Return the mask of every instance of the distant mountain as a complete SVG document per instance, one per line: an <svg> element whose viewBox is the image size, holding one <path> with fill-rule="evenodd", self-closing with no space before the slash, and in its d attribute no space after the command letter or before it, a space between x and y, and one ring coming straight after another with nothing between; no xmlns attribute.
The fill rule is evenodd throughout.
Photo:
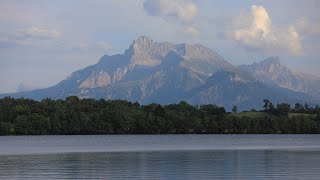
<svg viewBox="0 0 320 180"><path fill-rule="evenodd" d="M305 93L317 99L320 99L320 78L313 75L296 72L293 71L286 66L282 65L278 57L270 57L260 62L249 65L243 65L239 66L239 68L250 73L258 80L262 82L275 85L295 91Z"/></svg>
<svg viewBox="0 0 320 180"><path fill-rule="evenodd" d="M125 78L121 81L107 87L103 87L90 89L80 94L83 97L92 97L93 93L95 98L123 99L145 103L149 103L156 102L164 104L178 102L184 99L183 98L182 95L186 92L193 88L198 86L204 83L205 76L191 70L185 66L184 62L187 61L185 58L178 54L174 51L170 51L162 60L161 64L151 70L142 68L132 72L128 73L128 78ZM146 71L140 76L138 72L143 72Z"/></svg>
<svg viewBox="0 0 320 180"><path fill-rule="evenodd" d="M151 69L161 64L164 59L170 51L174 51L184 58L183 65L191 71L199 75L204 80L211 74L220 69L226 67L231 67L232 65L226 61L216 53L211 50L200 45L174 44L166 42L160 43L155 42L147 36L143 36L133 41L129 49L122 54L111 56L106 55L101 58L97 64L71 74L72 75L63 82L69 84L77 88L93 88L105 86L119 82L125 78L129 80L131 79L127 75L135 71L139 71L138 73L134 73L138 79L146 73L150 72Z"/></svg>
<svg viewBox="0 0 320 180"><path fill-rule="evenodd" d="M175 44L167 42L158 43L146 36L142 36L135 40L124 53L111 56L105 54L96 64L75 72L65 79L54 86L49 88L17 93L5 94L0 95L0 97L9 96L30 98L40 100L48 97L55 99L63 99L69 96L74 95L84 98L88 98L123 99L133 101L137 101L144 104L154 102L163 104L176 103L182 100L190 102L194 104L204 104L209 103L221 105L229 108L233 105L238 105L240 109L260 108L264 98L268 98L274 102L316 102L308 94L318 97L316 92L312 89L317 86L318 78L308 75L302 74L298 75L293 73L287 68L279 63L276 58L271 58L259 63L235 67L215 52L199 44Z"/></svg>
<svg viewBox="0 0 320 180"><path fill-rule="evenodd" d="M239 110L249 110L252 108L261 109L262 100L267 99L271 100L274 104L279 103L285 102L293 104L297 102L312 102L311 97L303 93L296 92L291 90L274 85L264 83L257 80L250 74L244 71L237 69L232 69L230 70L223 70L219 71L212 76L207 82L207 83L194 89L190 93L190 97L189 101L193 104L216 104L224 107L230 110L233 105L237 105Z"/></svg>
<svg viewBox="0 0 320 180"><path fill-rule="evenodd" d="M20 94L5 94L17 97L26 97L38 99L42 99L46 97L57 98L64 98L71 95L78 95L81 97L91 97L95 95L88 95L88 92L95 91L94 88L103 88L122 87L125 85L131 85L151 78L151 77L155 78L157 74L164 73L162 70L166 68L171 62L167 60L173 57L167 56L170 52L174 52L182 60L176 66L180 68L184 68L190 75L192 79L197 79L198 83L190 82L180 82L180 84L188 84L187 90L199 84L203 84L209 77L211 75L220 69L234 67L215 52L199 44L194 44L190 45L186 44L173 44L168 42L158 43L146 36L142 36L133 41L133 42L124 54L119 54L111 56L105 55L101 58L98 63L78 71L74 72L68 77L56 85L46 89L27 92ZM167 73L166 77L171 78Z"/></svg>

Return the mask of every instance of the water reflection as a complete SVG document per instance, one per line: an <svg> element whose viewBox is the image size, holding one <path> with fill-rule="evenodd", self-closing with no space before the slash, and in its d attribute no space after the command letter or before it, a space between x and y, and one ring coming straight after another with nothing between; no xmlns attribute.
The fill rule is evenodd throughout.
<svg viewBox="0 0 320 180"><path fill-rule="evenodd" d="M8 178L15 179L104 179L124 179L128 178L139 179L239 179L319 179L320 175L320 151L314 150L218 150L214 151L165 151L143 152L124 152L92 153L71 153L53 154L31 155L0 155L0 179L4 179Z"/></svg>

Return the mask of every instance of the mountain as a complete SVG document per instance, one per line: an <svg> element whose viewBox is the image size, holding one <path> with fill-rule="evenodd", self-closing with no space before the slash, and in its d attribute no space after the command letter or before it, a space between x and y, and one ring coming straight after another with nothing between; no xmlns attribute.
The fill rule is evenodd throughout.
<svg viewBox="0 0 320 180"><path fill-rule="evenodd" d="M224 59L217 53L199 44L175 44L168 42L155 42L150 37L142 36L132 42L128 49L123 54L111 55L113 56L105 55L95 64L80 70L74 72L64 80L49 88L17 93L5 94L0 95L0 97L11 96L16 98L21 97L30 98L40 100L48 97L55 99L63 99L69 96L74 95L84 98L88 98L123 99L131 101L137 101L143 104L155 102L163 104L176 103L183 100L195 104L205 104L209 103L221 105L230 109L232 105L238 105L240 110L245 109L260 108L263 99L267 98L275 102L288 102L292 103L299 102L315 102L308 94L312 92L312 90L297 92L300 85L296 83L298 76L279 63L277 59L272 58L260 63L256 63L252 65L234 66ZM308 87L303 89L313 88L313 82L318 82L317 78L307 75L298 75L311 84Z"/></svg>
<svg viewBox="0 0 320 180"><path fill-rule="evenodd" d="M72 73L70 77L66 79L64 83L71 84L76 88L91 88L102 87L122 81L127 76L126 80L130 80L128 74L129 73L138 75L138 79L146 73L150 72L152 68L159 66L170 51L174 51L184 58L183 65L191 71L199 75L202 80L206 80L209 75L222 68L232 66L215 52L198 44L194 45L180 44L173 44L168 42L158 43L146 36L142 36L135 40L133 42L129 48L125 53L112 56L104 55L97 64L76 72ZM139 73L131 73L137 71Z"/></svg>
<svg viewBox="0 0 320 180"><path fill-rule="evenodd" d="M200 85L204 83L201 76L196 72L191 71L184 63L186 59L174 51L170 51L163 59L161 64L148 73L143 74L142 79L138 78L137 72L144 71L143 69L137 70L127 74L129 78L107 87L88 89L86 92L79 94L83 97L92 97L99 99L99 98L118 99L124 99L132 101L137 101L143 103L149 103L156 102L164 104L178 102L184 99L183 98L182 95L189 90Z"/></svg>
<svg viewBox="0 0 320 180"><path fill-rule="evenodd" d="M239 68L250 73L258 80L265 83L275 85L295 91L305 93L317 99L320 99L320 78L313 75L297 72L293 71L286 66L282 65L278 57L270 57L260 62L249 65L243 65L239 66Z"/></svg>
<svg viewBox="0 0 320 180"><path fill-rule="evenodd" d="M194 91L189 93L191 98L187 100L193 104L215 104L223 106L227 109L231 109L233 105L237 105L239 110L248 110L252 108L261 109L262 99L268 99L275 104L285 102L292 104L299 102L312 102L311 97L303 93L296 92L291 90L274 85L264 83L257 80L249 73L238 69L232 69L230 70L221 70L216 73L210 77L206 84L200 86L192 90Z"/></svg>
<svg viewBox="0 0 320 180"><path fill-rule="evenodd" d="M75 72L74 72L64 80L52 87L45 89L37 90L26 92L1 95L2 97L8 95L15 97L25 97L35 99L42 99L48 97L56 99L60 98L64 98L71 95L77 95L81 97L119 97L115 94L109 95L108 93L98 94L88 94L91 92L101 92L103 88L108 92L115 87L120 88L134 89L139 84L145 84L149 81L156 82L155 79L160 78L161 74L165 75L168 81L174 77L179 78L166 73L174 73L166 70L166 66L170 65L173 53L178 55L181 61L175 66L184 69L184 73L188 74L191 77L185 77L180 80L184 80L193 79L189 82L178 82L185 85L184 89L188 90L203 83L214 73L220 69L234 67L215 52L199 44L175 44L167 42L158 43L153 41L150 37L142 36L132 42L130 46L124 53L111 56L105 54L96 64ZM143 103L144 95L138 99ZM141 92L141 94L149 94L152 92ZM147 86L158 86L156 84ZM123 97L129 98L128 95Z"/></svg>

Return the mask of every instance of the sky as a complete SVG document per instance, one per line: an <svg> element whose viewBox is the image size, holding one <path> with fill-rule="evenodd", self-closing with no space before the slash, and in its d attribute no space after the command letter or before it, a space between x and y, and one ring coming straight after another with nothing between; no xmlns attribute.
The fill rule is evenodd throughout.
<svg viewBox="0 0 320 180"><path fill-rule="evenodd" d="M0 0L0 93L14 92L52 86L64 79L75 70L81 69L98 62L99 58L106 54L112 55L122 53L129 47L133 40L143 35L148 36L154 40L160 42L167 41L175 43L199 43L212 49L234 65L247 64L260 61L271 56L278 56L282 63L295 70L320 76L320 0L240 0L234 1L214 0L86 0Z"/></svg>

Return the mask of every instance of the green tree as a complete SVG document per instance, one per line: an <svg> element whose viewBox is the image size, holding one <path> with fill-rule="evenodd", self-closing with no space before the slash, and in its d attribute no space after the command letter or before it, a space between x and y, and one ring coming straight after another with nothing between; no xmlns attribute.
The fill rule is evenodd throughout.
<svg viewBox="0 0 320 180"><path fill-rule="evenodd" d="M6 122L1 122L0 120L0 135L9 135L10 133L10 127L11 129L10 123Z"/></svg>
<svg viewBox="0 0 320 180"><path fill-rule="evenodd" d="M154 112L155 116L164 118L166 114L165 109L159 104L155 109L155 110Z"/></svg>
<svg viewBox="0 0 320 180"><path fill-rule="evenodd" d="M269 100L265 100L265 110L271 116L232 116L226 113L225 108L212 104L194 106L183 101L177 104L171 104L163 106L155 103L141 106L140 104L121 100L110 100L80 99L74 95L63 100L59 100L45 99L39 102L37 101L23 98L15 99L8 97L0 99L0 135L67 134L109 134L146 133L150 134L169 133L320 133L320 110L319 106L311 107L297 103L293 112L301 113L308 112L316 115L303 115L291 117L287 116L291 109L289 103L279 103L275 108ZM237 106L233 106L232 110L233 114L237 112Z"/></svg>
<svg viewBox="0 0 320 180"><path fill-rule="evenodd" d="M296 103L294 108L296 112L303 112L304 110L303 106L301 105L303 104L297 103Z"/></svg>
<svg viewBox="0 0 320 180"><path fill-rule="evenodd" d="M270 102L268 106L269 111L272 111L270 112L274 111L274 106L272 102Z"/></svg>
<svg viewBox="0 0 320 180"><path fill-rule="evenodd" d="M265 111L267 111L269 106L270 101L267 99L265 99L263 100L264 104L263 109L264 107Z"/></svg>
<svg viewBox="0 0 320 180"><path fill-rule="evenodd" d="M237 106L234 105L232 108L232 111L234 114L237 113Z"/></svg>
<svg viewBox="0 0 320 180"><path fill-rule="evenodd" d="M277 107L275 111L275 115L289 116L288 115L288 113L291 111L290 104L286 103L280 103L282 104L277 104Z"/></svg>

